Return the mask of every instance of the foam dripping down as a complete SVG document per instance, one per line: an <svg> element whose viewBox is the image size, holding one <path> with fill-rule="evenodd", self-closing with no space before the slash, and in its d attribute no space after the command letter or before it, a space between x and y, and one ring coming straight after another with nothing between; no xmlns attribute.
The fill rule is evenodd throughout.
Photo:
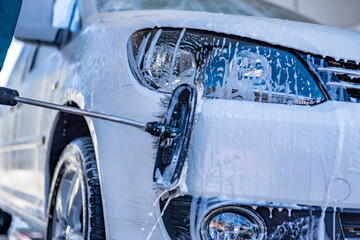
<svg viewBox="0 0 360 240"><path fill-rule="evenodd" d="M150 240L157 226L162 218L162 217L164 214L164 213L166 210L170 202L171 198L168 198L168 199L165 205L163 211L162 209L161 213L156 222L153 226L146 239L146 240Z"/></svg>

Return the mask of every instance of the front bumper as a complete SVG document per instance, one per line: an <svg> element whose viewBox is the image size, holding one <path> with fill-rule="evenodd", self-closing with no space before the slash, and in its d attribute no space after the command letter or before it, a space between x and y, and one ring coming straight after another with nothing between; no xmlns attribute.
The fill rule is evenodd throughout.
<svg viewBox="0 0 360 240"><path fill-rule="evenodd" d="M296 106L250 102L218 100L205 100L201 113L194 127L189 152L189 166L187 184L190 195L208 197L213 197L255 202L262 201L286 204L297 204L309 206L330 207L338 206L356 209L360 208L360 149L360 127L357 123L357 118L360 114L360 104L330 101L314 106Z"/></svg>
<svg viewBox="0 0 360 240"><path fill-rule="evenodd" d="M240 206L256 212L265 222L267 229L267 239L323 239L327 237L338 239L360 239L360 189L359 185L360 175L359 127L356 123L356 118L360 113L360 106L355 103L328 101L315 106L296 106L222 100L205 100L193 131L189 153L189 168L186 182L189 195L172 199L163 216L164 226L171 239L201 239L199 234L203 219L215 208L223 206ZM159 207L164 208L164 201Z"/></svg>
<svg viewBox="0 0 360 240"><path fill-rule="evenodd" d="M203 217L215 210L225 206L239 206L255 213L263 220L266 227L266 231L265 236L261 239L275 240L298 239L337 239L341 240L350 239L360 239L360 210L333 208L325 208L295 205L277 205L273 203L262 203L262 205L249 205L234 201L215 198L205 198L186 195L172 200L164 212L163 218L164 226L168 234L171 239L201 239L201 228L203 228ZM160 207L162 211L166 201L162 201Z"/></svg>

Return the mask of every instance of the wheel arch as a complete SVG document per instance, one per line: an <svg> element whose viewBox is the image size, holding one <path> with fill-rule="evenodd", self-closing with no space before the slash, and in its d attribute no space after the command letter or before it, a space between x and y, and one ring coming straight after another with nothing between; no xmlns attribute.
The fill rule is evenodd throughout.
<svg viewBox="0 0 360 240"><path fill-rule="evenodd" d="M47 212L47 203L48 201L51 183L56 165L63 151L68 144L73 140L80 137L89 136L91 137L90 129L86 120L83 116L79 116L67 113L59 112L56 117L52 128L48 144L48 148L46 161L45 168L45 212ZM73 101L68 101L63 105L74 107L80 109L79 105Z"/></svg>

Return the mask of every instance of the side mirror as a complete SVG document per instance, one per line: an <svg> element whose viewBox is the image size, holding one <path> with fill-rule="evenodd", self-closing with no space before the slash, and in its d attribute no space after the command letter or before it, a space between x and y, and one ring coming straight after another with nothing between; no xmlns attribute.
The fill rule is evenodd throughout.
<svg viewBox="0 0 360 240"><path fill-rule="evenodd" d="M22 6L19 17L16 29L14 34L17 39L28 42L38 42L55 43L58 30L52 26L52 19L53 1L45 0L39 0L35 1L29 0L23 0Z"/></svg>
<svg viewBox="0 0 360 240"><path fill-rule="evenodd" d="M58 39L62 30L66 31L71 28L73 19L76 18L79 22L79 14L76 0L57 0L53 1L45 0L23 0L22 6L14 36L18 39L27 42L38 42L53 45L60 45L62 39Z"/></svg>

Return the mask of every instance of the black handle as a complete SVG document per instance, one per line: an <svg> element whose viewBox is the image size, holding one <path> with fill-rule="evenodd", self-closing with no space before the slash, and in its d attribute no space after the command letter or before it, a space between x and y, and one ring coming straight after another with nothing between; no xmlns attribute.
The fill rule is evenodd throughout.
<svg viewBox="0 0 360 240"><path fill-rule="evenodd" d="M150 133L151 135L159 137L159 136L163 135L164 138L172 138L176 137L179 133L179 129L170 126L166 126L158 122L148 122L146 127L145 131Z"/></svg>
<svg viewBox="0 0 360 240"><path fill-rule="evenodd" d="M18 91L14 90L8 88L0 87L0 104L5 105L14 106L18 103L17 102L15 99L14 101L14 97L18 97L19 95Z"/></svg>

